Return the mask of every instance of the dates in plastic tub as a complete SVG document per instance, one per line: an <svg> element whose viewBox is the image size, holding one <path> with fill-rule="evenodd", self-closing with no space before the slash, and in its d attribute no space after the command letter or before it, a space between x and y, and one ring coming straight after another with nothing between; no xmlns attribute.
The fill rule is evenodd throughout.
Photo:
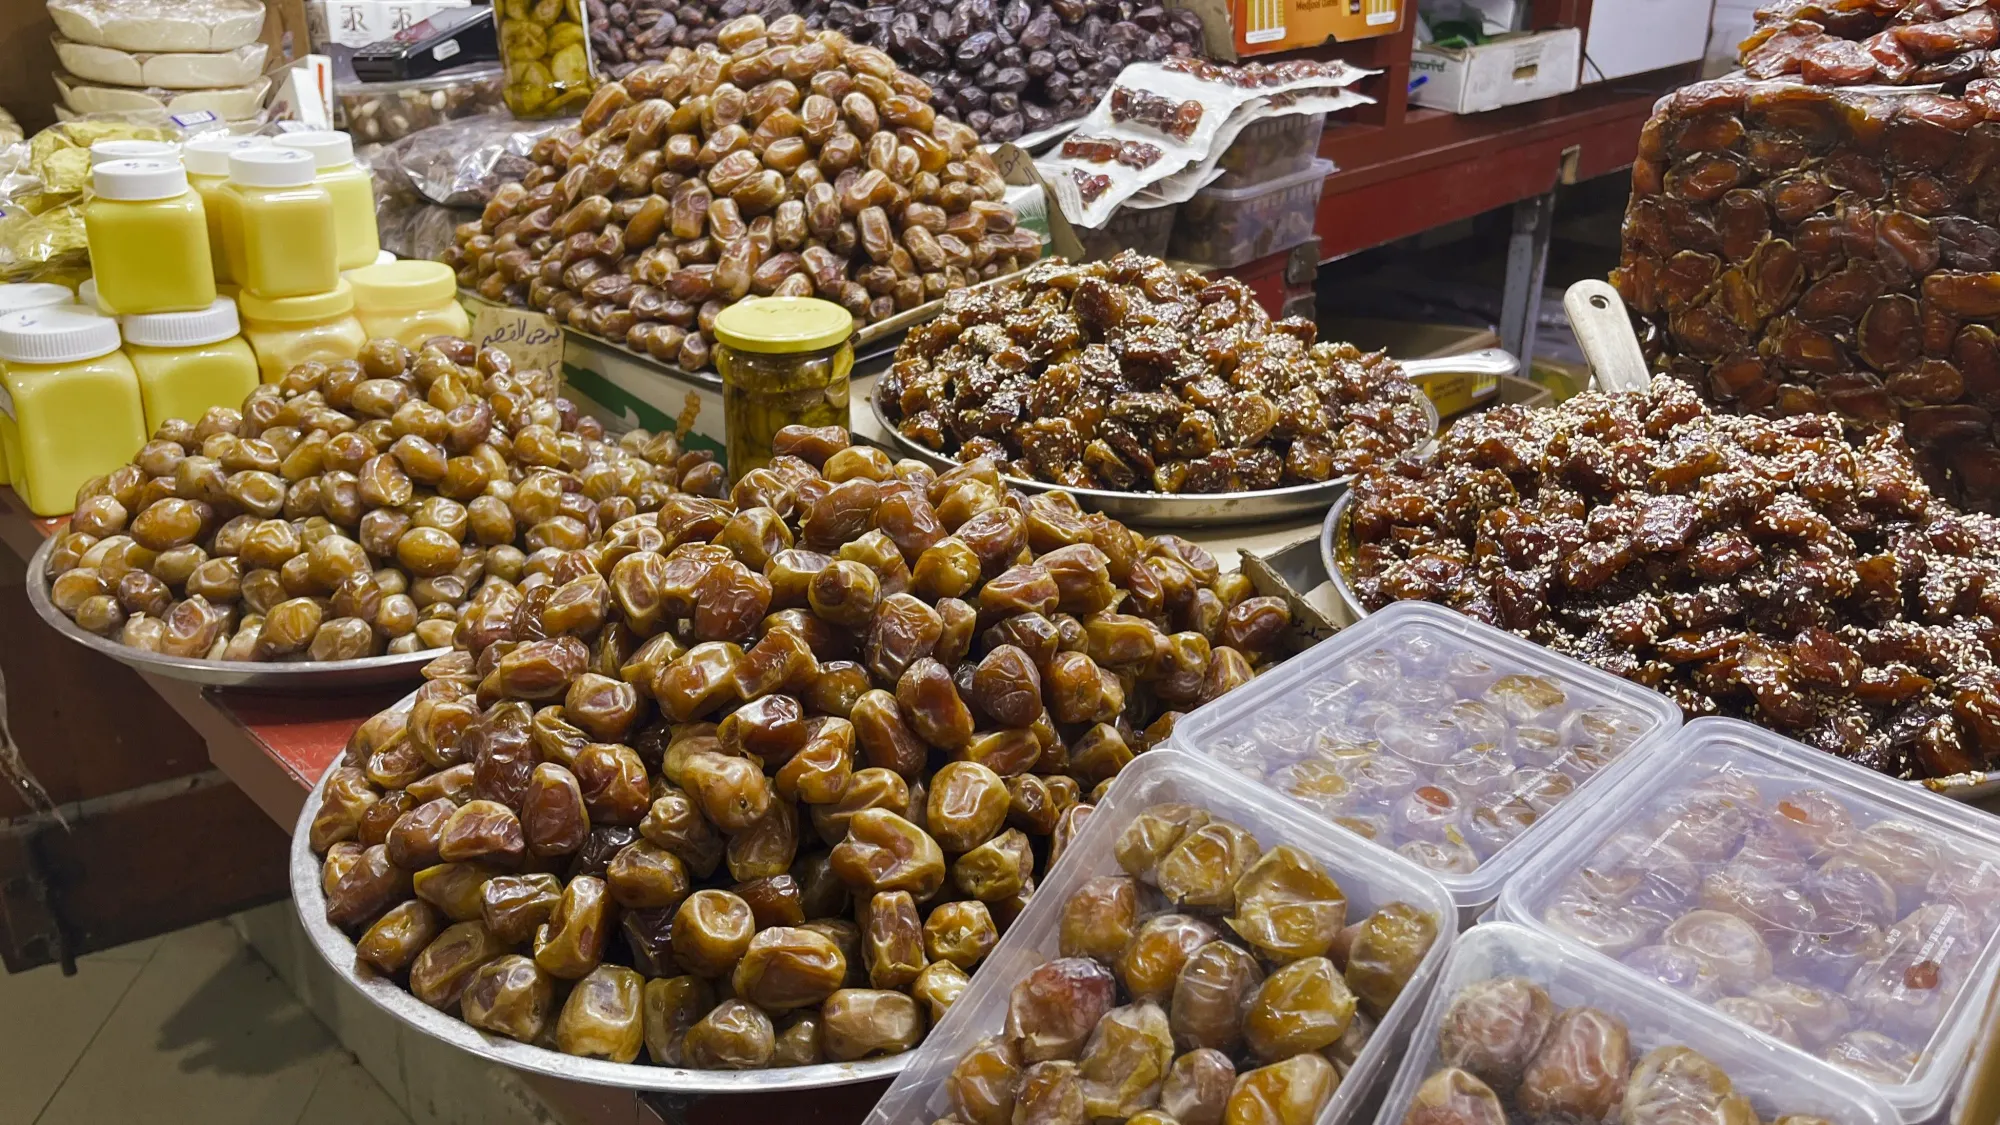
<svg viewBox="0 0 2000 1125"><path fill-rule="evenodd" d="M1279 790L1334 824L1368 838L1437 874L1469 919L1498 896L1502 882L1581 814L1589 800L1571 801L1577 794L1599 794L1648 760L1648 750L1680 727L1680 711L1662 696L1432 605L1397 603L1293 660L1227 702L1193 714L1176 727L1173 744Z"/></svg>
<svg viewBox="0 0 2000 1125"><path fill-rule="evenodd" d="M1218 163L1222 173L1208 186L1219 189L1240 189L1259 186L1275 180L1296 175L1316 162L1319 141L1325 122L1325 114L1292 114L1262 118L1243 128L1237 135Z"/></svg>
<svg viewBox="0 0 2000 1125"><path fill-rule="evenodd" d="M1135 759L1041 887L868 1120L870 1125L960 1121L1172 1120L1338 1125L1353 1118L1417 1008L1452 938L1450 897L1434 881L1344 838L1200 759L1163 749Z"/></svg>
<svg viewBox="0 0 2000 1125"><path fill-rule="evenodd" d="M1074 228L1083 248L1085 261L1107 260L1128 249L1155 258L1165 255L1179 207L1175 204L1163 207L1149 208L1123 207L1116 211L1103 227L1096 229L1081 227Z"/></svg>
<svg viewBox="0 0 2000 1125"><path fill-rule="evenodd" d="M1470 930L1453 948L1377 1120L1384 1125L1500 1125L1513 1120L1616 1120L1631 1125L1674 1122L1749 1125L1768 1120L1793 1125L1894 1125L1897 1114L1881 1097L1850 1076L1781 1048L1776 1052L1715 1014L1649 981L1624 973L1606 972L1533 930L1496 922Z"/></svg>
<svg viewBox="0 0 2000 1125"><path fill-rule="evenodd" d="M1316 160L1308 167L1284 178L1247 188L1209 188L1198 192L1183 205L1172 237L1170 257L1214 268L1229 268L1301 244L1313 236L1317 207L1325 179L1333 170L1332 161Z"/></svg>
<svg viewBox="0 0 2000 1125"><path fill-rule="evenodd" d="M2000 922L2000 842L1972 811L1911 787L1884 785L1879 776L1735 720L1702 718L1650 755L1659 768L1608 795L1565 838L1534 859L1503 892L1500 911L1505 918L1554 932L1712 1006L1737 1022L1860 1076L1911 1121L1926 1120L1944 1102L1971 1046L1993 975Z"/></svg>

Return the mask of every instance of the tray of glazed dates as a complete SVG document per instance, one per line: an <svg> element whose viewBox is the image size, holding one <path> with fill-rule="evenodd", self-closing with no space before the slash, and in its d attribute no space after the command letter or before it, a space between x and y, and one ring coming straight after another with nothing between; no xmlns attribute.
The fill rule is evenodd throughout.
<svg viewBox="0 0 2000 1125"><path fill-rule="evenodd" d="M279 383L257 387L239 409L216 407L197 420L168 420L126 466L83 484L67 529L46 541L30 562L29 600L44 621L73 640L142 671L206 684L257 690L333 690L415 679L422 664L451 647L462 609L483 584L519 585L541 567L540 552L581 548L613 521L656 508L672 489L720 493L725 479L709 453L684 453L676 435L635 432L614 441L558 391L550 372L514 369L504 352L441 336L416 353L388 338L369 342L356 360L296 365Z"/></svg>
<svg viewBox="0 0 2000 1125"><path fill-rule="evenodd" d="M912 328L871 395L877 417L901 452L939 466L987 462L999 467L1011 488L1067 491L1114 518L1151 525L1244 523L1325 511L1359 469L1395 461L1434 443L1436 410L1388 356L1318 340L1310 320L1271 320L1248 287L1232 278L1211 279L1132 252L1105 261L1076 265L1056 258L1031 266L1019 280L977 293L950 294L936 319Z"/></svg>
<svg viewBox="0 0 2000 1125"><path fill-rule="evenodd" d="M1404 603L1390 606L1259 678L1251 687L1178 723L1171 744L1296 799L1317 817L1386 847L1434 874L1452 895L1468 925L1498 897L1502 883L1631 772L1648 769L1652 750L1681 727L1680 710L1663 696L1432 604Z"/></svg>
<svg viewBox="0 0 2000 1125"><path fill-rule="evenodd" d="M1705 1007L1637 975L1600 968L1586 955L1520 926L1490 922L1462 935L1448 957L1378 1121L1383 1125L1506 1125L1515 1121L1661 1123L1732 1125L1896 1125L1903 1120L1881 1097L1850 1075L1744 1032Z"/></svg>
<svg viewBox="0 0 2000 1125"><path fill-rule="evenodd" d="M1690 715L1738 716L1845 759L1964 798L1991 791L1987 772L2000 747L2000 665L1984 640L1993 628L1992 609L1977 593L2000 568L2000 517L1958 511L1932 493L1898 432L1855 430L1838 414L1810 414L1774 419L1717 413L1684 383L1658 376L1644 392L1580 395L1550 410L1504 406L1455 423L1421 467L1364 474L1330 517L1324 543L1355 610L1366 612L1398 600L1432 600L1662 692Z"/></svg>
<svg viewBox="0 0 2000 1125"><path fill-rule="evenodd" d="M1705 1004L1744 1027L1859 1077L1910 1121L1928 1120L1950 1099L1982 1021L2000 952L2000 841L1984 815L1911 787L1883 787L1878 776L1733 719L1701 719L1653 753L1655 772L1622 788L1529 864L1501 894L1501 916L1563 937Z"/></svg>
<svg viewBox="0 0 2000 1125"><path fill-rule="evenodd" d="M294 897L320 952L373 1000L426 1033L522 1069L622 1087L702 1091L828 1085L896 1070L1023 911L1057 853L1123 767L1166 739L1180 715L1243 684L1287 642L1288 612L1184 539L1146 539L1058 494L1008 496L989 464L944 473L847 443L843 431L781 430L772 464L747 472L724 501L677 493L582 548L543 550L520 584L486 583L462 611L455 652L431 662L415 699L366 721L309 801L294 835Z"/></svg>
<svg viewBox="0 0 2000 1125"><path fill-rule="evenodd" d="M1130 1122L1230 1122L1234 1125L1337 1125L1356 1120L1375 1079L1397 1050L1455 933L1453 902L1436 882L1372 849L1355 849L1338 833L1199 758L1168 750L1142 755L1064 849L1067 856L869 1118L869 1125Z"/></svg>

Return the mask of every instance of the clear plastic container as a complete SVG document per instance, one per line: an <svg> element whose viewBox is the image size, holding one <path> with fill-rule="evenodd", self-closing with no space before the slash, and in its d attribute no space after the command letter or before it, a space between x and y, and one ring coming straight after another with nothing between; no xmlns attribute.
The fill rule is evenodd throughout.
<svg viewBox="0 0 2000 1125"><path fill-rule="evenodd" d="M948 1115L945 1081L963 1054L982 1038L1002 1031L1012 987L1037 967L1058 956L1062 907L1090 877L1122 873L1113 848L1121 831L1146 809L1163 802L1188 802L1250 831L1265 848L1282 843L1298 848L1322 863L1347 895L1349 921L1359 920L1392 901L1413 904L1437 920L1439 935L1317 1119L1317 1125L1337 1125L1357 1119L1385 1065L1397 1055L1453 938L1450 897L1436 881L1371 849L1355 849L1350 839L1207 762L1164 748L1140 756L1126 768L1034 894L1029 905L974 973L970 985L940 1020L869 1117L866 1125L923 1125Z"/></svg>
<svg viewBox="0 0 2000 1125"><path fill-rule="evenodd" d="M1981 813L1739 721L1701 718L1651 755L1655 767L1602 798L1562 839L1536 857L1504 890L1499 911L1506 919L1564 935L1599 960L1612 957L1718 1005L1737 1020L1827 1059L1839 1054L1909 1122L1926 1121L1946 1103L1970 1050L2000 950L2000 836ZM1851 1062L1865 1056L1879 1059L1872 1077Z"/></svg>
<svg viewBox="0 0 2000 1125"><path fill-rule="evenodd" d="M1448 888L1467 926L1499 895L1503 883L1623 776L1646 765L1650 750L1680 727L1680 711L1665 697L1435 605L1400 601L1180 721L1170 742L1297 800L1327 822L1349 829L1425 868Z"/></svg>
<svg viewBox="0 0 2000 1125"><path fill-rule="evenodd" d="M1319 200L1326 179L1334 169L1331 161L1315 159L1308 167L1283 178L1241 189L1206 187L1182 204L1170 246L1170 257L1212 268L1229 268L1300 245L1313 237Z"/></svg>
<svg viewBox="0 0 2000 1125"><path fill-rule="evenodd" d="M1084 250L1084 260L1093 261L1111 258L1120 252L1129 249L1154 257L1165 257L1179 206L1168 205L1163 207L1139 209L1128 206L1119 208L1102 227L1097 229L1082 227L1074 228Z"/></svg>
<svg viewBox="0 0 2000 1125"><path fill-rule="evenodd" d="M1698 1052L1729 1076L1733 1091L1749 1099L1762 1121L1771 1121L1786 1114L1814 1115L1837 1125L1897 1125L1896 1111L1856 1078L1745 1033L1718 1014L1646 979L1603 971L1588 959L1530 929L1502 922L1477 926L1459 939L1447 960L1377 1120L1382 1125L1402 1125L1423 1081L1446 1066L1439 1038L1447 1014L1465 988L1498 978L1523 978L1544 989L1556 1010L1586 1006L1620 1021L1628 1031L1630 1063L1659 1047L1684 1046ZM1709 1116L1670 1117L1665 1114L1641 1120L1709 1121Z"/></svg>
<svg viewBox="0 0 2000 1125"><path fill-rule="evenodd" d="M1325 121L1325 114L1294 114L1257 120L1240 131L1217 164L1222 174L1208 186L1212 188L1237 189L1259 186L1301 172L1316 162L1319 142Z"/></svg>

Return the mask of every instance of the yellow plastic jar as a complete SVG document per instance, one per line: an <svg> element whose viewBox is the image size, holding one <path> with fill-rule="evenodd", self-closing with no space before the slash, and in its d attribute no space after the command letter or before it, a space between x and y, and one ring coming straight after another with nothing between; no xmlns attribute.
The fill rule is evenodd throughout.
<svg viewBox="0 0 2000 1125"><path fill-rule="evenodd" d="M237 296L243 334L255 355L262 383L277 383L294 365L310 361L331 362L356 358L369 337L354 314L354 296L346 281L340 281L327 293L268 300L246 291Z"/></svg>
<svg viewBox="0 0 2000 1125"><path fill-rule="evenodd" d="M373 264L380 251L372 176L356 164L349 134L331 130L313 130L285 134L275 139L280 147L307 151L315 160L315 182L327 191L334 208L339 270L353 270Z"/></svg>
<svg viewBox="0 0 2000 1125"><path fill-rule="evenodd" d="M332 200L326 190L314 182L314 159L301 150L271 146L242 149L229 154L230 179L225 187L240 218L240 235L228 242L229 273L242 292L267 300L329 293L339 281L339 252Z"/></svg>
<svg viewBox="0 0 2000 1125"><path fill-rule="evenodd" d="M169 418L199 420L211 406L239 407L260 382L257 358L239 332L239 319L235 301L222 296L206 311L124 317L120 323L127 353L139 378L148 434L154 432Z"/></svg>
<svg viewBox="0 0 2000 1125"><path fill-rule="evenodd" d="M469 316L457 300L456 277L450 267L440 262L408 260L353 269L344 275L353 290L356 314L369 338L394 338L409 348L418 349L424 340L437 335L466 336L470 330Z"/></svg>
<svg viewBox="0 0 2000 1125"><path fill-rule="evenodd" d="M92 172L94 196L84 207L86 235L98 299L105 308L120 315L206 309L217 298L205 214L200 197L191 190L184 169L174 162L116 159L96 166Z"/></svg>
<svg viewBox="0 0 2000 1125"><path fill-rule="evenodd" d="M218 286L236 285L236 279L230 269L227 249L232 238L241 238L241 217L235 206L236 198L225 190L229 176L228 158L234 151L270 145L270 139L262 136L225 136L190 140L183 146L182 157L190 186L202 200L208 224L212 266Z"/></svg>
<svg viewBox="0 0 2000 1125"><path fill-rule="evenodd" d="M78 299L64 284L39 282L0 284L0 316L23 310L68 304ZM3 426L0 426L0 487L9 484L12 478L8 468L8 443Z"/></svg>
<svg viewBox="0 0 2000 1125"><path fill-rule="evenodd" d="M91 477L109 473L127 462L146 441L145 419L137 372L120 347L119 327L113 319L69 304L10 313L0 321L0 437L8 451L10 477L15 491L37 516L52 517L72 512L77 489Z"/></svg>
<svg viewBox="0 0 2000 1125"><path fill-rule="evenodd" d="M787 425L848 427L853 319L844 307L814 297L769 297L744 300L723 309L714 322L717 367L722 377L727 464L732 481L772 460L775 434Z"/></svg>

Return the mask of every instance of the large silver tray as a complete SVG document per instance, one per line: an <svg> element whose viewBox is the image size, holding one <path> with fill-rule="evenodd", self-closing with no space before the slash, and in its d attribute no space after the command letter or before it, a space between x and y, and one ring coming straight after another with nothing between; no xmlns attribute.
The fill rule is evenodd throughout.
<svg viewBox="0 0 2000 1125"><path fill-rule="evenodd" d="M1320 536L1321 559L1341 607L1352 621L1358 621L1369 613L1349 584L1340 558L1347 534L1347 515L1352 502L1352 492L1341 497L1328 512ZM1955 800L1980 803L2000 795L2000 773L1975 771L1943 778L1925 779L1913 783Z"/></svg>
<svg viewBox="0 0 2000 1125"><path fill-rule="evenodd" d="M383 1011L415 1031L485 1059L523 1071L607 1087L692 1094L738 1094L826 1087L890 1078L899 1073L914 1052L875 1060L750 1071L710 1071L581 1058L487 1034L419 1000L399 984L356 960L353 940L326 921L321 862L309 847L310 825L322 802L324 789L331 767L310 792L292 835L290 871L293 901L310 942L336 974ZM393 705L393 709L409 709L415 693Z"/></svg>
<svg viewBox="0 0 2000 1125"><path fill-rule="evenodd" d="M179 657L134 648L84 630L51 603L45 565L58 540L53 536L44 542L29 562L25 585L30 603L44 622L67 638L138 671L177 680L247 691L327 694L415 680L426 663L452 650L447 647L407 654L378 656L344 661L269 663Z"/></svg>
<svg viewBox="0 0 2000 1125"><path fill-rule="evenodd" d="M1329 481L1264 490L1230 493L1185 493L1131 492L1072 487L1004 474L1003 480L1011 487L1030 492L1064 491L1074 496L1084 508L1136 526L1241 525L1321 513L1346 491L1353 477L1343 476ZM1515 358L1502 351L1491 349L1465 356L1402 363L1410 376L1446 372L1510 374L1519 367ZM872 391L869 399L877 421L897 450L942 470L959 464L950 456L928 448L902 434L884 412L878 397ZM1421 393L1416 398L1427 415L1432 438L1419 448L1426 453L1434 444L1440 421L1435 405Z"/></svg>

